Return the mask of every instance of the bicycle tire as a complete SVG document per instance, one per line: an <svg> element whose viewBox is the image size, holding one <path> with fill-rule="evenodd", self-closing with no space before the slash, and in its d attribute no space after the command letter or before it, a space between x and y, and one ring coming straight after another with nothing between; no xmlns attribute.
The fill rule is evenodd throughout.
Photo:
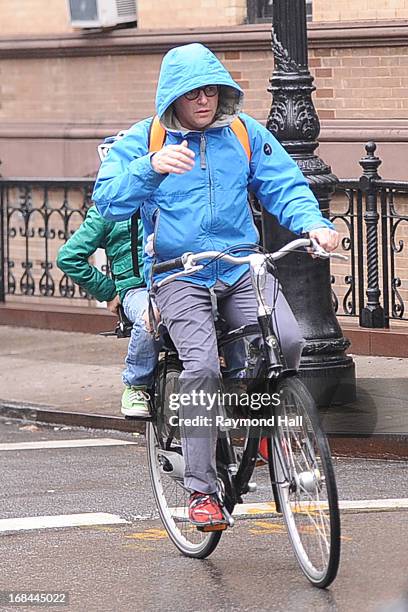
<svg viewBox="0 0 408 612"><path fill-rule="evenodd" d="M222 535L222 531L208 532L201 532L188 521L188 503L190 492L185 489L181 481L176 479L169 475L163 470L162 459L160 452L164 450L181 453L181 447L176 428L170 428L166 425L167 419L169 392L173 392L174 388L173 383L177 381L182 369L180 362L176 359L167 359L167 363L160 362L156 379L156 387L162 390L164 381L166 390L165 397L161 397L160 391L156 393L156 418L147 424L146 434L148 463L150 476L155 500L162 523L171 540L183 555L194 558L204 559L214 551Z"/></svg>
<svg viewBox="0 0 408 612"><path fill-rule="evenodd" d="M278 381L272 392L279 393L280 403L274 410L275 421L272 434L269 438L269 466L272 485L277 493L280 506L294 553L303 572L313 585L320 588L325 588L334 580L337 574L340 560L340 518L336 483L328 440L320 425L319 416L313 398L302 382L295 376ZM296 416L303 418L297 422L288 422Z"/></svg>

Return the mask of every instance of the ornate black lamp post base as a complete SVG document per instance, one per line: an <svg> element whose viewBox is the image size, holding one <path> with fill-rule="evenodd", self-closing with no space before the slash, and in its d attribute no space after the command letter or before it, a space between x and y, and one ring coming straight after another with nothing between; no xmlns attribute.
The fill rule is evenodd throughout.
<svg viewBox="0 0 408 612"><path fill-rule="evenodd" d="M267 127L278 139L299 165L319 202L322 213L328 216L330 200L338 181L329 168L314 152L318 145L317 139L320 131L320 125L312 100L311 95L315 88L308 67L305 0L273 0L272 48L275 58L275 66L269 91L274 95ZM279 277L286 296L300 324L306 343L301 362L301 373L319 405L345 403L355 400L355 369L353 360L345 352L349 345L348 340L344 338L334 312L331 293L329 262L312 258L304 253L287 256L278 265ZM263 237L266 248L275 250L295 236L280 226L273 216L263 213Z"/></svg>

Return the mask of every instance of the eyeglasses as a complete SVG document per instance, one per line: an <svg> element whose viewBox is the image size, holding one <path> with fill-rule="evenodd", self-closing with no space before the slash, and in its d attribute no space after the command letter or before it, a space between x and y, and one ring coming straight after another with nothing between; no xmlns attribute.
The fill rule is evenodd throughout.
<svg viewBox="0 0 408 612"><path fill-rule="evenodd" d="M218 91L218 86L216 85L209 85L200 88L196 88L184 94L184 96L187 100L191 101L196 100L199 96L201 91L203 91L206 97L213 97L217 95Z"/></svg>

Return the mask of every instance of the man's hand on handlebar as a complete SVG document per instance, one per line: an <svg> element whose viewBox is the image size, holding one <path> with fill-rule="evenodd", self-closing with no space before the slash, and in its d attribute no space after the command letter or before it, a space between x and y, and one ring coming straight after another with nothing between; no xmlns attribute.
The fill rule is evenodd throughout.
<svg viewBox="0 0 408 612"><path fill-rule="evenodd" d="M319 228L310 231L309 234L310 238L315 240L325 251L330 252L334 251L338 247L340 240L340 236L338 232L334 230L327 228Z"/></svg>

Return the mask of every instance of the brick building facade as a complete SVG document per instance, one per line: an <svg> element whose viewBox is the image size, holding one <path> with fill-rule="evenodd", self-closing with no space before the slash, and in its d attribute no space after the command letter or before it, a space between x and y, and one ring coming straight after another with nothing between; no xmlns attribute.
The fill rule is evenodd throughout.
<svg viewBox="0 0 408 612"><path fill-rule="evenodd" d="M254 6L257 0L174 0L171 4L171 15L169 15L169 3L165 0L137 0L138 29L167 29L234 26L246 23L248 15L251 11L251 2ZM30 36L49 34L67 34L73 31L69 21L68 0L62 0L26 0L16 2L0 2L0 36L8 37L17 35ZM330 2L326 0L309 0L312 4L313 22L348 22L374 20L408 19L408 0L334 0ZM264 2L266 6L272 3Z"/></svg>
<svg viewBox="0 0 408 612"><path fill-rule="evenodd" d="M99 163L95 148L102 138L154 113L155 87L162 55L172 46L198 41L208 45L218 56L245 91L245 110L263 123L266 119L272 101L267 89L273 68L273 57L270 46L270 24L266 23L248 24L247 0L173 0L170 17L167 0L138 0L138 26L108 31L74 31L70 24L66 0L20 0L0 4L0 171L3 176L28 177L76 177L95 176ZM363 144L368 140L376 140L383 163L379 171L384 177L405 180L408 148L408 0L312 0L313 19L309 26L309 62L317 90L313 98L322 124L319 153L339 177L354 177L362 174L358 162L363 153ZM407 262L403 263L403 278L407 278Z"/></svg>
<svg viewBox="0 0 408 612"><path fill-rule="evenodd" d="M4 176L85 176L94 174L98 163L95 151L96 143L106 135L154 112L154 91L162 54L171 46L199 40L209 45L232 72L246 92L245 110L264 122L272 100L266 89L273 68L269 24L241 24L246 20L247 3L243 0L175 0L172 4L171 29L165 1L138 0L139 27L104 32L74 31L70 24L66 0L21 0L17 3L0 3L0 149L1 171ZM317 89L314 99L322 124L320 153L341 177L357 175L362 143L370 138L380 142L384 173L390 178L403 178L408 130L408 0L339 0L329 3L324 0L313 0L313 21L309 26L310 64Z"/></svg>

